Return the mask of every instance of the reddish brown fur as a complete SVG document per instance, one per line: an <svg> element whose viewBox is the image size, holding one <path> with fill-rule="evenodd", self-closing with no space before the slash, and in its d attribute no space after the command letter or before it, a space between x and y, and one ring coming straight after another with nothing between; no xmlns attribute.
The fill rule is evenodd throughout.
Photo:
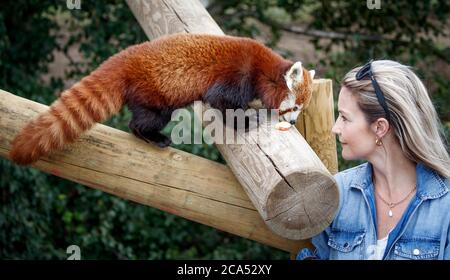
<svg viewBox="0 0 450 280"><path fill-rule="evenodd" d="M13 141L10 159L19 164L29 164L48 154L53 150L61 149L66 143L70 143L95 124L104 120L121 109L125 102L131 102L155 109L176 108L185 106L201 98L215 82L239 82L242 76L251 75L256 85L256 91L267 108L278 108L288 90L283 76L293 63L283 58L255 40L226 36L176 34L159 38L153 41L130 47L108 59L96 70L66 91L51 105L50 109L24 127Z"/></svg>
<svg viewBox="0 0 450 280"><path fill-rule="evenodd" d="M194 100L199 100L212 84L217 81L226 81L237 78L243 73L250 74L250 71L259 71L265 74L260 76L258 83L262 91L266 92L267 105L275 108L283 98L288 89L282 76L293 63L286 60L257 41L245 38L240 38L228 36L196 35L179 34L165 37L129 48L124 55L129 58L124 70L128 80L133 86L129 89L140 94L133 95L133 99L152 108L181 107L190 103Z"/></svg>
<svg viewBox="0 0 450 280"><path fill-rule="evenodd" d="M294 85L294 91L296 92L297 96L296 100L296 104L303 104L303 109L307 108L311 100L312 96L313 80L310 75L307 69L303 68L303 77L304 75L303 83L301 84Z"/></svg>
<svg viewBox="0 0 450 280"><path fill-rule="evenodd" d="M52 104L47 112L43 113L24 127L12 142L12 148L10 152L10 158L15 162L19 164L29 164L48 154L52 151L61 149L67 143L71 143L79 137L81 133L89 129L96 123L104 120L113 114L118 112L123 104L123 96L124 84L118 79L114 79L113 68L118 66L113 58L103 65L69 89L62 93L61 97Z"/></svg>

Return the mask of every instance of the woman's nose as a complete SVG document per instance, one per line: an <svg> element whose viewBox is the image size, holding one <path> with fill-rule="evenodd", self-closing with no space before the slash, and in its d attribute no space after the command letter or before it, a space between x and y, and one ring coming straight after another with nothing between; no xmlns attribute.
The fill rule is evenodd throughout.
<svg viewBox="0 0 450 280"><path fill-rule="evenodd" d="M337 124L336 122L333 126L331 131L333 132L331 133L338 134L339 134L339 130L338 129Z"/></svg>

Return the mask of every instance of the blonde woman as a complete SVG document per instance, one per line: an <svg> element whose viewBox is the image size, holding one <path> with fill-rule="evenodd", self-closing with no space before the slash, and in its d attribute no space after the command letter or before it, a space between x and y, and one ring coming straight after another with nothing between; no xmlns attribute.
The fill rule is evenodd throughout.
<svg viewBox="0 0 450 280"><path fill-rule="evenodd" d="M393 61L381 60L368 63L362 67L351 70L344 78L338 100L339 116L332 130L342 144L342 157L347 160L364 159L367 163L339 173L335 177L340 190L340 206L334 221L325 231L313 238L312 242L316 248L314 252L303 248L296 259L450 259L450 161L448 152L440 131L440 124L434 107L422 82L408 67Z"/></svg>

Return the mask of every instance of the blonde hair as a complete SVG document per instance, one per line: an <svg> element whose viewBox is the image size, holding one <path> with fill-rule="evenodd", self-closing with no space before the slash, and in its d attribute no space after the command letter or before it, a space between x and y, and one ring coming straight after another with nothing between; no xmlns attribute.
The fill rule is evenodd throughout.
<svg viewBox="0 0 450 280"><path fill-rule="evenodd" d="M444 177L450 178L450 158L448 153L442 128L438 116L426 89L422 82L410 68L397 62L388 60L372 61L372 71L384 95L389 111L391 119L390 123L406 157L415 162L419 162L434 170ZM361 67L357 67L345 75L342 85L348 88L354 95L368 122L372 123L379 118L386 118L386 115L377 98L370 79L356 80L355 75Z"/></svg>

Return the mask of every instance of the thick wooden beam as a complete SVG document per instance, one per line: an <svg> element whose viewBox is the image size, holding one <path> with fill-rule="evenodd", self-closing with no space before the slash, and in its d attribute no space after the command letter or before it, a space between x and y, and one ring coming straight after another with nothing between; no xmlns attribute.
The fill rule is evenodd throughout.
<svg viewBox="0 0 450 280"><path fill-rule="evenodd" d="M278 132L271 128L256 132L250 132L249 141L245 145L228 143L225 139L222 143L216 145L241 184L263 219L272 230L283 237L296 240L308 238L320 232L331 223L338 206L339 196L336 183L329 172L315 153L294 127L288 132ZM168 34L180 32L195 33L207 33L219 35L224 34L201 4L197 0L187 1L165 0L156 1L144 0L127 0L128 5L150 40ZM318 135L311 133L313 138Z"/></svg>
<svg viewBox="0 0 450 280"><path fill-rule="evenodd" d="M313 90L314 94L308 109L301 114L296 126L299 131L303 136L327 168L332 174L336 174L338 171L338 162L336 146L336 138L331 131L335 119L334 112L333 91L331 79L314 79Z"/></svg>
<svg viewBox="0 0 450 280"><path fill-rule="evenodd" d="M268 228L229 168L224 165L172 148L162 149L148 144L125 132L98 124L94 128L86 133L73 144L64 149L36 162L31 166L43 171L117 196L138 203L150 206L221 230L293 253L297 252L300 247L308 246L308 241L294 241L283 238L275 234ZM7 158L10 150L10 142L23 126L40 113L48 109L47 106L19 97L0 89L0 156Z"/></svg>

